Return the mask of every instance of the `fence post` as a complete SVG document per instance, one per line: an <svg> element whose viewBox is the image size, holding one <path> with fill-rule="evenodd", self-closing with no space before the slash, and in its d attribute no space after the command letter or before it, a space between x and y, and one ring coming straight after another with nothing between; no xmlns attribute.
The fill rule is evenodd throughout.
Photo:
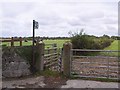
<svg viewBox="0 0 120 90"><path fill-rule="evenodd" d="M22 46L22 37L19 38L20 42L20 46Z"/></svg>
<svg viewBox="0 0 120 90"><path fill-rule="evenodd" d="M11 46L14 46L14 40L12 36L11 41Z"/></svg>
<svg viewBox="0 0 120 90"><path fill-rule="evenodd" d="M67 44L66 42L63 46L63 73L64 75L69 77L71 72L70 73L71 69L71 53L72 45L69 41Z"/></svg>
<svg viewBox="0 0 120 90"><path fill-rule="evenodd" d="M63 52L63 48L60 49L59 47L59 53L58 66L58 71L60 72L64 70L62 70L63 64L62 66L63 62L62 64L63 60L62 62Z"/></svg>
<svg viewBox="0 0 120 90"><path fill-rule="evenodd" d="M35 68L39 71L43 71L44 67L44 50L45 44L41 41L39 43L38 42L36 46L37 52L37 56L38 54L35 64Z"/></svg>

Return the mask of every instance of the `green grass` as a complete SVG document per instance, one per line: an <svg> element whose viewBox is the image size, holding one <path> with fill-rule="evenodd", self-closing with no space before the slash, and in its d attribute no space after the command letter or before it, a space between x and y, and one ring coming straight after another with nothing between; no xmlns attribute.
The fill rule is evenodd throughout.
<svg viewBox="0 0 120 90"><path fill-rule="evenodd" d="M112 44L104 49L105 50L116 50L120 49L120 45L117 44L120 44L120 40L115 40Z"/></svg>
<svg viewBox="0 0 120 90"><path fill-rule="evenodd" d="M53 39L55 40L50 39L48 40L44 40L42 41L46 44L52 44L56 43L58 48L62 48L64 43L68 41L70 41L70 39ZM105 48L104 50L120 50L120 45L118 45L120 42L120 40L117 40L113 41L111 45ZM102 52L99 54L103 55L116 56L118 56L118 52L116 52L106 53ZM24 42L23 40L23 44L22 42L23 46L28 46L32 45L32 41ZM4 46L10 46L11 44L12 43L5 42L1 44ZM15 46L19 46L19 42L15 42ZM46 48L51 46L45 46ZM119 55L120 57L120 54Z"/></svg>
<svg viewBox="0 0 120 90"><path fill-rule="evenodd" d="M37 76L41 75L45 76L49 76L58 77L59 75L59 73L57 71L45 70L41 72L36 72L35 75Z"/></svg>
<svg viewBox="0 0 120 90"><path fill-rule="evenodd" d="M120 45L120 40L116 40L112 42L111 45L103 49L106 50L120 50L120 46L119 43ZM102 55L113 56L120 56L120 51L119 53L117 52L111 52L107 53L101 53Z"/></svg>
<svg viewBox="0 0 120 90"><path fill-rule="evenodd" d="M45 71L39 72L37 72L33 75L36 76L42 76L40 75L48 77L50 76L51 77L60 77L66 79L68 77L64 77L66 76L61 73L57 71L53 71L48 69L43 70Z"/></svg>
<svg viewBox="0 0 120 90"><path fill-rule="evenodd" d="M63 44L67 41L71 41L68 39L56 39L54 40L44 40L42 41L46 44L52 44L56 43L58 48L64 47L63 46ZM25 42L23 41L22 45L24 46L28 46L32 45L32 41ZM11 43L9 42L4 42L3 41L2 46L11 46ZM20 46L20 43L19 42L15 42L14 45L16 46Z"/></svg>
<svg viewBox="0 0 120 90"><path fill-rule="evenodd" d="M22 45L24 46L28 46L32 45L32 41L24 42L23 40ZM4 42L3 41L2 46L11 46L11 43L9 42ZM14 42L15 47L16 46L20 46L20 43L18 42Z"/></svg>
<svg viewBox="0 0 120 90"><path fill-rule="evenodd" d="M43 42L46 44L51 44L56 43L58 48L62 48L64 43L67 41L71 41L68 39L63 40L65 39L56 39L54 40L44 40Z"/></svg>

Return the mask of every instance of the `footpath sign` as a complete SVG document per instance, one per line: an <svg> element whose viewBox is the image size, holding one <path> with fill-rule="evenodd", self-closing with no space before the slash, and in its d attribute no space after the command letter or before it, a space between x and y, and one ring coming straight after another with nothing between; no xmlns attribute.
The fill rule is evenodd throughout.
<svg viewBox="0 0 120 90"><path fill-rule="evenodd" d="M32 60L33 58L32 63L32 67L34 70L35 58L35 49L34 45L35 39L35 29L38 29L39 27L39 23L37 21L33 20L33 45L32 52L33 50L32 55Z"/></svg>

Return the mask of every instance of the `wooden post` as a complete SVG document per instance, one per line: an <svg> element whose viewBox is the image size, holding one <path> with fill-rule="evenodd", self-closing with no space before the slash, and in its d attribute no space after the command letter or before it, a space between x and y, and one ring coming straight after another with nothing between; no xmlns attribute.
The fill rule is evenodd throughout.
<svg viewBox="0 0 120 90"><path fill-rule="evenodd" d="M14 46L14 40L12 36L11 41L11 46Z"/></svg>
<svg viewBox="0 0 120 90"><path fill-rule="evenodd" d="M38 44L37 42L37 46L35 47L37 47L37 51L38 57L35 63L35 68L39 71L43 71L44 67L44 51L45 45L41 40Z"/></svg>
<svg viewBox="0 0 120 90"><path fill-rule="evenodd" d="M19 38L20 42L20 46L22 46L22 37Z"/></svg>
<svg viewBox="0 0 120 90"><path fill-rule="evenodd" d="M71 53L72 45L69 41L67 44L66 42L63 46L63 74L68 77L69 77L71 72L70 73L71 69Z"/></svg>
<svg viewBox="0 0 120 90"><path fill-rule="evenodd" d="M33 40L32 53L32 63L33 65L31 66L34 66L35 62L35 49L34 51L35 47L34 45L35 39L35 20L33 20ZM35 67L33 67L33 68L34 68Z"/></svg>

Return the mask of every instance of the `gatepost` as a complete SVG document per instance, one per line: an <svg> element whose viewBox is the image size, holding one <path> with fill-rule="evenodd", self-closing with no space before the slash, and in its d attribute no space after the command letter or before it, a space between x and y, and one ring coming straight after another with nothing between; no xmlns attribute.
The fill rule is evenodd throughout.
<svg viewBox="0 0 120 90"><path fill-rule="evenodd" d="M72 44L69 42L68 42L64 44L63 47L63 74L68 77L70 77L70 72L71 74L70 70L71 72L71 54Z"/></svg>
<svg viewBox="0 0 120 90"><path fill-rule="evenodd" d="M37 43L36 47L38 56L37 57L35 64L35 68L39 71L43 71L44 67L44 49L45 45L44 42L40 41L41 42Z"/></svg>

